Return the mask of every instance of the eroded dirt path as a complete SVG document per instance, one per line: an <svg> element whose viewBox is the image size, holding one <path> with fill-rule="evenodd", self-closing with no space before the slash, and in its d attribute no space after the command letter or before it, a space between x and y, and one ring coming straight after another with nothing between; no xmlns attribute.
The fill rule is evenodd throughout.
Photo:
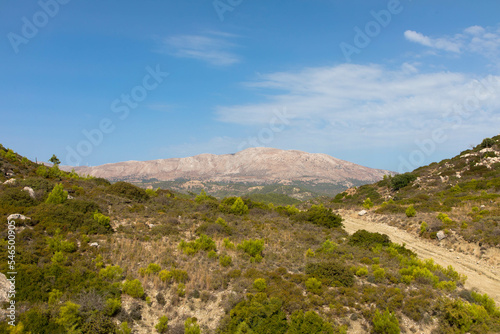
<svg viewBox="0 0 500 334"><path fill-rule="evenodd" d="M497 269L480 262L475 256L469 255L454 251L450 252L450 250L414 236L407 232L389 225L373 222L358 216L355 212L347 211L340 213L344 219L345 230L350 234L362 229L372 232L377 232L385 234L389 236L392 242L401 244L405 243L407 248L415 252L419 257L424 259L431 258L438 264L445 267L452 265L458 272L467 276L465 286L468 288L475 288L482 293L486 293L500 305L500 278Z"/></svg>

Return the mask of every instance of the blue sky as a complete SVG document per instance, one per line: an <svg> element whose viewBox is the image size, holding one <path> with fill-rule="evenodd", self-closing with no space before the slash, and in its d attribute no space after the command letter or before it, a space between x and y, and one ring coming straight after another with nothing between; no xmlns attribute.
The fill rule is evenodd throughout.
<svg viewBox="0 0 500 334"><path fill-rule="evenodd" d="M144 1L47 0L31 1L0 0L0 117L0 143L31 159L46 160L54 153L66 164L93 165L129 160L147 160L189 156L204 153L225 154L256 146L324 153L370 167L388 169L401 172L455 155L486 138L497 135L500 116L500 3L496 0L483 0L480 4L465 0L419 1L402 0L378 1L303 0L273 1L246 0Z"/></svg>

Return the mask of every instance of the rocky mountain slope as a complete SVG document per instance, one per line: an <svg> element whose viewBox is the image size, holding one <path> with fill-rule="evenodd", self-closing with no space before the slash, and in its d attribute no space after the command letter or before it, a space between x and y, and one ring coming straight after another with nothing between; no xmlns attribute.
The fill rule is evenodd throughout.
<svg viewBox="0 0 500 334"><path fill-rule="evenodd" d="M392 174L389 171L369 168L345 161L323 154L312 154L295 150L288 151L270 148L251 148L234 154L218 155L204 154L186 158L179 158L148 161L132 161L109 164L92 167L76 167L75 171L82 174L105 178L113 181L124 180L131 182L153 179L161 181L171 181L181 179L217 182L238 182L263 184L282 183L297 181L319 183L341 184L347 186L353 186L358 180L367 183L374 182L382 179L383 175Z"/></svg>

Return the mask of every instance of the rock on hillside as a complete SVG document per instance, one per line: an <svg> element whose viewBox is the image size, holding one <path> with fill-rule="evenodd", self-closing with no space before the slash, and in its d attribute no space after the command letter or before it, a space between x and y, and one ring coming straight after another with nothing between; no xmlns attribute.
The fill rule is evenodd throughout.
<svg viewBox="0 0 500 334"><path fill-rule="evenodd" d="M108 164L92 167L75 167L77 173L114 180L140 181L146 179L156 179L160 181L168 181L182 179L221 182L247 182L264 184L291 181L342 184L350 186L352 181L374 182L382 179L383 175L395 173L385 170L373 169L335 158L325 154L313 154L295 150L282 150L271 148L250 148L237 153L222 155L205 154L184 158L178 158L147 161L132 161Z"/></svg>

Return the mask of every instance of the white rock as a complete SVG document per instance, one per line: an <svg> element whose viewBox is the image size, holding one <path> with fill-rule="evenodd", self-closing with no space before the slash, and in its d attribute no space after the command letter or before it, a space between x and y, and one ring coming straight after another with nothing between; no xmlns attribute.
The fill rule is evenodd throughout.
<svg viewBox="0 0 500 334"><path fill-rule="evenodd" d="M442 231L437 232L436 236L440 242L442 240L445 238L446 238L446 233L445 235L444 231L440 230Z"/></svg>
<svg viewBox="0 0 500 334"><path fill-rule="evenodd" d="M359 212L358 213L359 216L363 216L367 214L367 211L365 210L363 210Z"/></svg>
<svg viewBox="0 0 500 334"><path fill-rule="evenodd" d="M7 219L8 221L12 220L16 220L18 219L22 220L31 219L30 217L27 217L23 215L19 214L12 214L10 215L9 215Z"/></svg>
<svg viewBox="0 0 500 334"><path fill-rule="evenodd" d="M89 246L94 247L99 247L99 244L96 242L92 242L94 243L90 243Z"/></svg>
<svg viewBox="0 0 500 334"><path fill-rule="evenodd" d="M70 195L69 196L68 194L67 199L74 199L74 197Z"/></svg>
<svg viewBox="0 0 500 334"><path fill-rule="evenodd" d="M27 186L23 188L23 191L27 191L29 194L31 198L35 199L35 194L34 190L30 187L27 187Z"/></svg>
<svg viewBox="0 0 500 334"><path fill-rule="evenodd" d="M18 181L14 178L12 178L8 180L4 182L2 183L4 184L14 184Z"/></svg>
<svg viewBox="0 0 500 334"><path fill-rule="evenodd" d="M10 282L8 281L6 276L2 273L0 273L0 303L8 302L9 301L8 292L10 288Z"/></svg>

